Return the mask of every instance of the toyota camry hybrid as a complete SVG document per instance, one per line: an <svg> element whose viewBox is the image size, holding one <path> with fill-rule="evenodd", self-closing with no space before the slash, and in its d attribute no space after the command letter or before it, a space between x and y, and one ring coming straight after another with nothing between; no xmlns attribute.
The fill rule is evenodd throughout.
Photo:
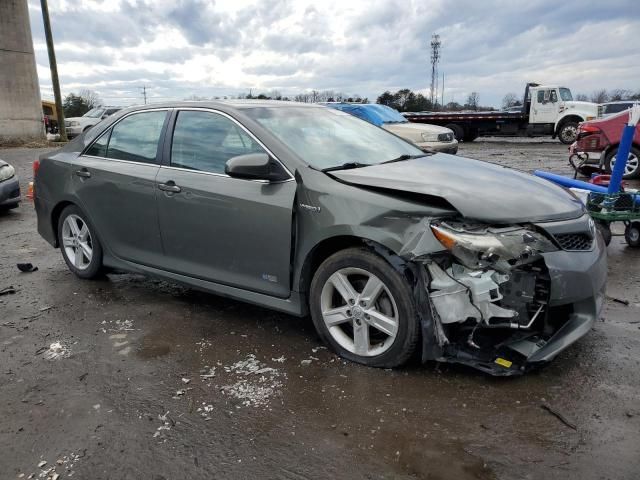
<svg viewBox="0 0 640 480"><path fill-rule="evenodd" d="M504 167L442 153L429 154L389 132L344 113L321 106L271 101L228 101L147 105L118 112L59 150L43 155L35 164L35 200L40 234L54 247L59 247L70 270L80 278L92 278L109 269L144 273L302 317L310 315L321 338L340 355L355 362L378 367L397 367L412 357L465 364L495 375L515 375L546 363L590 330L603 304L607 267L604 243L580 201L569 192L542 179Z"/></svg>

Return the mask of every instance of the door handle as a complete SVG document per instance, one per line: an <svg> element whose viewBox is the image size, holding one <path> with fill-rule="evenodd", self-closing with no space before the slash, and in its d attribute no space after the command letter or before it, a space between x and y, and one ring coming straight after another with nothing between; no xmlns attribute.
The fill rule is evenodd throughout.
<svg viewBox="0 0 640 480"><path fill-rule="evenodd" d="M177 186L173 181L168 181L170 182L158 184L158 188L163 191L168 192L178 193L181 192L181 187Z"/></svg>
<svg viewBox="0 0 640 480"><path fill-rule="evenodd" d="M79 177L86 178L90 178L91 176L91 175L90 171L85 168L83 168L81 169L76 171L75 174Z"/></svg>

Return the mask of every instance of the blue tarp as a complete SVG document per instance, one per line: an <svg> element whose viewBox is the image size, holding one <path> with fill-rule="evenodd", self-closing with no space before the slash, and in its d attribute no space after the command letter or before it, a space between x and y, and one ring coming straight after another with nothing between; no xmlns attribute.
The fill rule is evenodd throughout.
<svg viewBox="0 0 640 480"><path fill-rule="evenodd" d="M398 111L384 105L374 104L331 103L325 103L324 105L353 115L377 126L381 126L385 123L404 123L408 122L406 118L401 115Z"/></svg>

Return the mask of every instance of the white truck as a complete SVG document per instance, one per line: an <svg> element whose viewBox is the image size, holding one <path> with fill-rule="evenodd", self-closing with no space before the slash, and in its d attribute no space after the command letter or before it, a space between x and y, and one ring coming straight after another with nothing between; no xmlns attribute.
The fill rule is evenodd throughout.
<svg viewBox="0 0 640 480"><path fill-rule="evenodd" d="M598 104L573 100L571 92L568 88L559 86L545 86L534 83L528 83L525 89L523 104L520 111L512 112L493 111L481 112L432 112L404 113L405 117L412 122L441 125L451 129L458 140L469 142L480 136L543 136L550 135L565 144L570 144L576 141L579 123L597 118L598 112Z"/></svg>

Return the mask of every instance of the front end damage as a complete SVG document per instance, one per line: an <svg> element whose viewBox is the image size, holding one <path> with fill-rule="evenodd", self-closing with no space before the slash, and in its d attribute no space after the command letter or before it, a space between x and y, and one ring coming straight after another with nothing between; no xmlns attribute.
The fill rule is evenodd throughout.
<svg viewBox="0 0 640 480"><path fill-rule="evenodd" d="M588 332L599 315L603 300L606 280L606 251L588 216L576 220L511 226L493 226L452 219L424 220L407 242L400 255L413 280L414 295L421 319L423 339L422 361L434 360L465 364L493 375L505 376L521 374L551 360L559 353ZM434 237L444 249L433 253Z"/></svg>

